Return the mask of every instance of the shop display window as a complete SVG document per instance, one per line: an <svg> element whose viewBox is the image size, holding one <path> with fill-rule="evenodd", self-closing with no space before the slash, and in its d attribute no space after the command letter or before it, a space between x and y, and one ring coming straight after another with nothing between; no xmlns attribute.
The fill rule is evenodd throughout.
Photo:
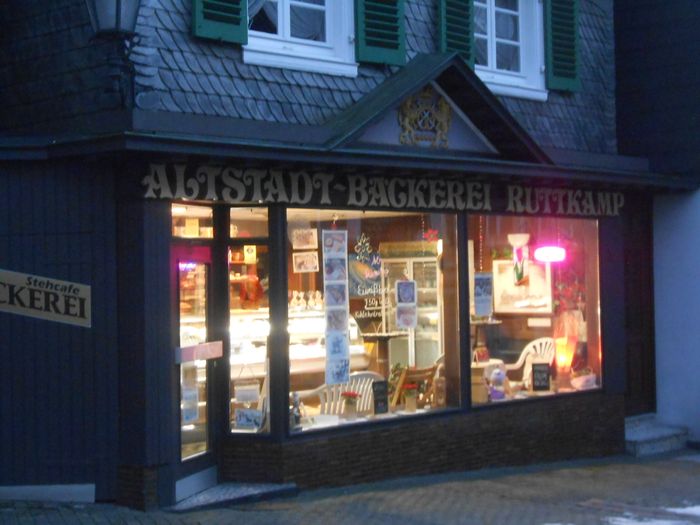
<svg viewBox="0 0 700 525"><path fill-rule="evenodd" d="M602 353L600 335L598 250L598 225L596 220L581 219L484 215L469 216L468 262L470 281L471 398L474 406L598 388L602 386Z"/></svg>
<svg viewBox="0 0 700 525"><path fill-rule="evenodd" d="M289 209L287 213L288 296L290 383L289 425L293 433L353 423L406 416L459 406L459 314L456 227L456 214Z"/></svg>
<svg viewBox="0 0 700 525"><path fill-rule="evenodd" d="M269 364L267 339L270 331L269 316L269 252L267 243L268 229L267 208L231 208L229 232L231 241L228 251L228 299L230 318L230 426L232 432L247 433L259 433L269 431Z"/></svg>
<svg viewBox="0 0 700 525"><path fill-rule="evenodd" d="M212 207L189 205L174 202L171 206L172 226L172 234L174 237L187 238L213 238L214 234L213 227Z"/></svg>

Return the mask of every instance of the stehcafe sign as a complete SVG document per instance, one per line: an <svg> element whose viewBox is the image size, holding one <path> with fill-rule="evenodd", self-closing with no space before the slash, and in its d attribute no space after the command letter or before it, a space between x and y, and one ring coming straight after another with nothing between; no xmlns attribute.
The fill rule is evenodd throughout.
<svg viewBox="0 0 700 525"><path fill-rule="evenodd" d="M0 269L0 312L6 312L41 319L86 327L91 327L91 286L39 276Z"/></svg>
<svg viewBox="0 0 700 525"><path fill-rule="evenodd" d="M205 165L196 167L182 164L152 164L142 182L145 188L144 197L160 199L211 201L220 201L232 204L267 203L281 203L298 206L351 207L366 209L438 209L458 211L515 213L529 215L606 216L617 216L624 205L624 194L617 192L562 188L534 187L512 184L494 184L457 178L415 178L400 176L374 176L271 169L241 168L223 165Z"/></svg>

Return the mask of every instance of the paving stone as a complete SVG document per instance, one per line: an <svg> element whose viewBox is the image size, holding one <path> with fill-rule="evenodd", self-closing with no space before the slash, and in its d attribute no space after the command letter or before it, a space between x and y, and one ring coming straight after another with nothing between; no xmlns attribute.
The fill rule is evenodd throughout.
<svg viewBox="0 0 700 525"><path fill-rule="evenodd" d="M196 524L243 523L252 525L273 524L377 524L426 525L430 524L527 525L628 525L637 524L700 525L700 515L696 508L700 503L700 454L687 451L681 454L648 460L624 456L595 460L568 462L522 468L498 469L404 478L346 487L305 491L277 499L249 502L241 490L236 501L236 486L218 487L220 502L212 494L200 496L200 505L193 504L190 509L166 509L144 513L107 504L82 504L0 501L0 523L75 523ZM227 490L232 498L227 504L225 500Z"/></svg>

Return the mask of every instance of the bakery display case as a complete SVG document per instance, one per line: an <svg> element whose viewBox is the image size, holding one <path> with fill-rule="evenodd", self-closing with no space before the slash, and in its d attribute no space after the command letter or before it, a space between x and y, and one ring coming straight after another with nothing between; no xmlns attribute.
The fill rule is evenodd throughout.
<svg viewBox="0 0 700 525"><path fill-rule="evenodd" d="M232 380L264 377L267 354L267 338L269 334L268 310L254 311L244 310L232 311L230 321L231 347L230 363ZM325 346L325 318L323 309L302 311L290 311L288 328L290 340L289 353L291 375L325 372L326 351ZM369 357L365 350L359 328L354 319L349 319L351 369L356 370L366 369L369 364Z"/></svg>
<svg viewBox="0 0 700 525"><path fill-rule="evenodd" d="M408 243L385 243L379 247L382 254L382 273L383 307L382 316L384 333L404 332L404 336L392 338L389 342L389 360L392 367L398 363L411 366L424 367L433 365L443 352L441 320L442 305L441 301L437 243ZM396 284L401 281L415 281L415 326L410 328L402 327L399 313L397 309Z"/></svg>

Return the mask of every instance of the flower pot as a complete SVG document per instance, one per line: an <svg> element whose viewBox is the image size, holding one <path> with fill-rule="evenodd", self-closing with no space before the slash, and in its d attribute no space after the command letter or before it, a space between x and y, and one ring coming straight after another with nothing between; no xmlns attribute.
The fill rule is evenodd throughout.
<svg viewBox="0 0 700 525"><path fill-rule="evenodd" d="M344 406L344 418L349 421L354 421L357 417L357 406L354 400L350 401L346 398Z"/></svg>
<svg viewBox="0 0 700 525"><path fill-rule="evenodd" d="M405 398L405 411L408 413L412 413L416 412L417 404L417 396L415 395L406 395Z"/></svg>

